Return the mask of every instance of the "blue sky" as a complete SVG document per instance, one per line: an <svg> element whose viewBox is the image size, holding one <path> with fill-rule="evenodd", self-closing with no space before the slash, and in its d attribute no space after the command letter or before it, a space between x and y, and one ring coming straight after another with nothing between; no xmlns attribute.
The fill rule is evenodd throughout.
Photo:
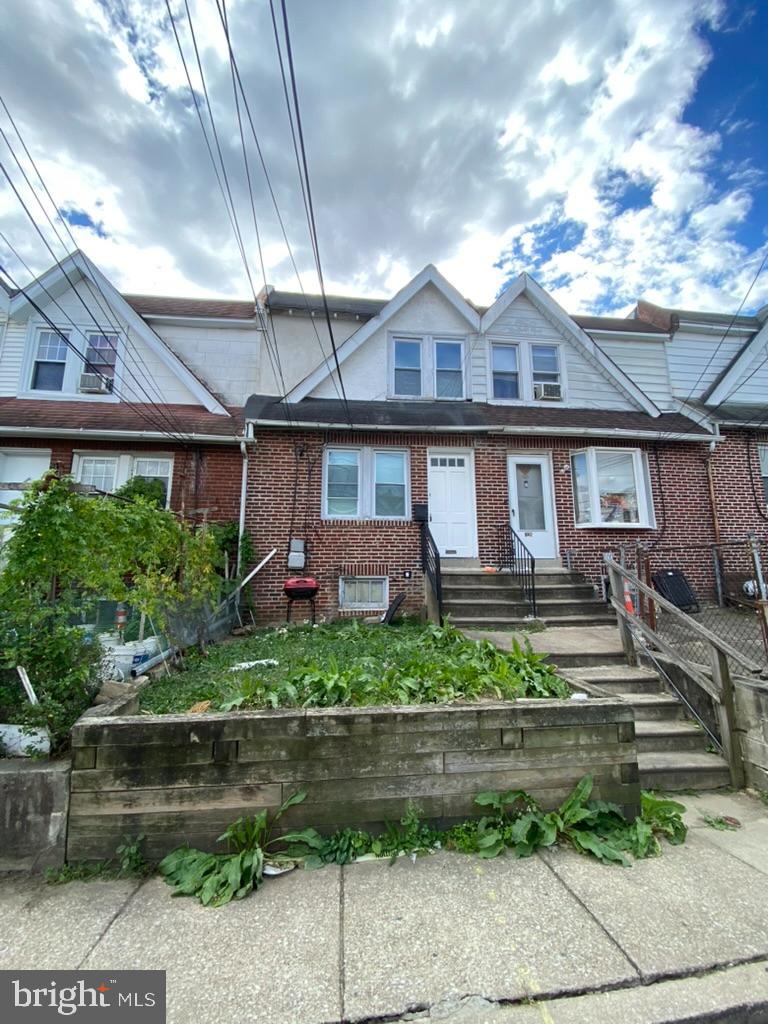
<svg viewBox="0 0 768 1024"><path fill-rule="evenodd" d="M287 0L324 273L329 291L389 296L428 263L435 263L465 296L486 304L520 271L531 273L569 312L629 313L638 297L676 307L736 311L766 250L768 221L767 0L527 0L523 14L507 0ZM219 194L163 2L144 0L7 0L0 50L0 92L10 107L78 244L125 291L247 297L248 280ZM267 0L229 0L227 7L233 43L283 221L306 288L317 286L286 116ZM256 251L225 43L213 0L189 0L206 78L248 253ZM252 145L249 158L269 284L294 290L298 284ZM36 273L51 261L8 188L0 184L0 226ZM201 94L183 0L171 0L196 89ZM747 310L768 302L767 270L748 299ZM0 157L11 168L31 210L38 209L1 144ZM0 245L0 258L21 280L27 275ZM250 269L259 287L263 282L252 254Z"/></svg>

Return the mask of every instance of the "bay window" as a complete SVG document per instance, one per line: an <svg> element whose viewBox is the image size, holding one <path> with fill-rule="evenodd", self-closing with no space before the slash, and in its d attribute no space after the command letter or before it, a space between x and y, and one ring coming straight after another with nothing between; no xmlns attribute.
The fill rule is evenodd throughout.
<svg viewBox="0 0 768 1024"><path fill-rule="evenodd" d="M409 474L408 453L402 450L362 448L328 448L325 455L323 491L323 517L329 519L409 519Z"/></svg>
<svg viewBox="0 0 768 1024"><path fill-rule="evenodd" d="M653 527L654 519L647 462L643 452L638 449L608 448L589 448L571 454L571 468L575 524L579 526L622 527Z"/></svg>

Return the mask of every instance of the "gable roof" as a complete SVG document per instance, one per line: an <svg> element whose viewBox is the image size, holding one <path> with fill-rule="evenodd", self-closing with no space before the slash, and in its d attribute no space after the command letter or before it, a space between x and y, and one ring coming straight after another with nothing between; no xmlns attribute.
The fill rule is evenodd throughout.
<svg viewBox="0 0 768 1024"><path fill-rule="evenodd" d="M766 322L747 340L734 357L703 394L702 399L707 405L717 406L726 401L736 389L741 378L749 369L761 351L768 343L768 322Z"/></svg>
<svg viewBox="0 0 768 1024"><path fill-rule="evenodd" d="M659 416L661 411L656 405L595 342L586 331L579 326L538 283L526 273L522 273L499 297L481 318L480 331L486 333L517 297L525 295L544 317L553 322L568 339L629 399L651 416Z"/></svg>
<svg viewBox="0 0 768 1024"><path fill-rule="evenodd" d="M122 318L147 346L184 385L190 392L209 412L223 416L228 415L227 410L220 401L152 329L81 250L77 250L25 287L24 292L18 291L10 301L10 315L35 311L27 296L37 304L45 304L51 296L58 297L73 285L72 274L89 279L103 296L110 310Z"/></svg>
<svg viewBox="0 0 768 1024"><path fill-rule="evenodd" d="M434 265L428 264L378 312L337 348L338 361L340 365L370 337L385 324L417 294L431 283L467 321L474 331L479 331L480 317L478 313L440 273ZM285 396L289 403L295 403L306 397L315 387L332 374L332 364L330 359L321 363Z"/></svg>

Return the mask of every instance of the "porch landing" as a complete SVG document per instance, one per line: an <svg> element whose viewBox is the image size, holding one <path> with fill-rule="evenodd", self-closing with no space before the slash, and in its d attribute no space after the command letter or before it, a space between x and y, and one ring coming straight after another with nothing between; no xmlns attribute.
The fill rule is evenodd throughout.
<svg viewBox="0 0 768 1024"><path fill-rule="evenodd" d="M711 789L730 785L730 774L726 760L708 750L706 733L686 717L683 705L676 695L665 689L654 670L627 666L617 626L597 625L578 627L559 626L532 633L523 631L464 629L465 635L476 640L487 639L502 650L510 650L514 639L523 644L527 639L536 653L545 654L575 689L598 696L617 696L633 706L641 787L645 789L672 791Z"/></svg>

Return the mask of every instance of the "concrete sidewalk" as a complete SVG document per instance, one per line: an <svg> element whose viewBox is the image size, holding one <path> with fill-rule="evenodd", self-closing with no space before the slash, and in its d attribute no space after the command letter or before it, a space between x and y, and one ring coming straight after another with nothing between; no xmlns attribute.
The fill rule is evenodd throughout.
<svg viewBox="0 0 768 1024"><path fill-rule="evenodd" d="M686 844L629 868L609 867L560 848L520 862L508 856L490 862L448 853L389 865L378 862L292 874L270 881L254 896L220 910L207 910L188 899L173 899L163 881L74 883L54 888L28 876L0 880L0 969L65 968L113 969L150 968L167 970L168 1021L174 1024L305 1024L376 1019L436 1020L465 1024L579 1024L603 1021L644 1024L687 1020L768 1021L768 808L746 795L706 794L683 798L691 830ZM736 816L744 825L738 832L716 832L701 821L704 813Z"/></svg>

